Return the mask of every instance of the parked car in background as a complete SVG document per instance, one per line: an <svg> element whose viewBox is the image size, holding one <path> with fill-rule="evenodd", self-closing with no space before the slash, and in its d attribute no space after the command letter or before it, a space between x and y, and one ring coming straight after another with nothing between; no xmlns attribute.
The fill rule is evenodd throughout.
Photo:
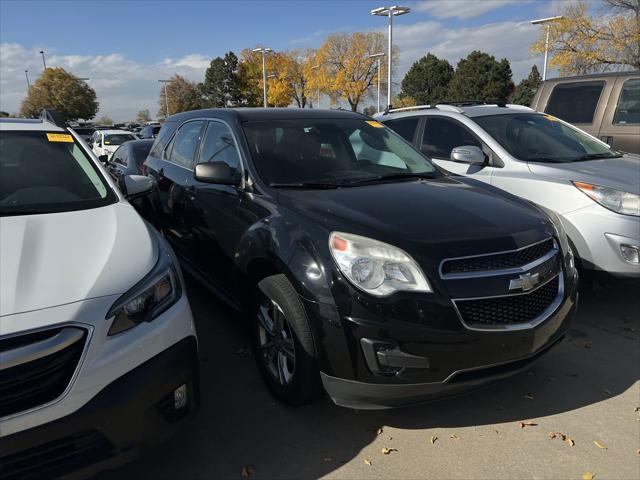
<svg viewBox="0 0 640 480"><path fill-rule="evenodd" d="M96 130L96 129L92 127L80 126L72 126L71 128L73 129L76 134L82 138L85 142L89 143L91 139L92 136Z"/></svg>
<svg viewBox="0 0 640 480"><path fill-rule="evenodd" d="M107 165L107 169L114 179L118 180L127 175L140 175L144 174L143 169L143 165L154 141L153 139L144 139L140 140L132 140L124 143L118 147L111 157Z"/></svg>
<svg viewBox="0 0 640 480"><path fill-rule="evenodd" d="M574 125L605 142L613 148L618 150L640 154L640 71L633 72L620 72L551 79L544 82L540 85L531 105L536 111L548 113Z"/></svg>
<svg viewBox="0 0 640 480"><path fill-rule="evenodd" d="M246 312L251 320L256 361L268 388L281 401L294 405L309 402L320 392L321 383L336 404L356 408L383 408L412 404L457 393L513 374L527 367L564 337L577 305L576 274L570 247L559 219L532 204L483 183L444 172L389 129L363 115L351 112L302 109L211 109L181 113L168 117L144 165L157 182L154 208L148 212L182 259L184 267L231 305Z"/></svg>
<svg viewBox="0 0 640 480"><path fill-rule="evenodd" d="M156 138L161 128L161 125L157 124L153 124L151 125L147 125L143 126L141 130L140 129L139 137L143 139L147 139L151 138L152 139Z"/></svg>
<svg viewBox="0 0 640 480"><path fill-rule="evenodd" d="M640 277L640 157L612 150L607 144L553 116L535 112L527 107L499 104L460 104L399 109L379 118L382 122L396 131L446 170L485 182L536 203L559 214L582 267L590 271L603 271L618 277Z"/></svg>
<svg viewBox="0 0 640 480"><path fill-rule="evenodd" d="M105 157L100 160L108 161L119 146L125 142L138 139L139 138L130 132L123 130L107 129L109 130L98 130L92 135L90 144L94 153L98 157Z"/></svg>
<svg viewBox="0 0 640 480"><path fill-rule="evenodd" d="M0 477L4 480L58 478L71 474L81 478L128 460L171 435L195 413L198 403L198 369L196 333L179 266L171 249L161 236L137 214L126 199L147 193L153 187L149 178L135 175L124 177L125 195L121 194L79 136L58 121L13 119L0 119Z"/></svg>

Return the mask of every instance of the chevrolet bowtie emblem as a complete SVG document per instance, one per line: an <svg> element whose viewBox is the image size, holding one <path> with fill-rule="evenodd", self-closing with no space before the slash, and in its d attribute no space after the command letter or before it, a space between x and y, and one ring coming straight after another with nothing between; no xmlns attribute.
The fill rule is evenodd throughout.
<svg viewBox="0 0 640 480"><path fill-rule="evenodd" d="M540 282L539 273L532 274L530 273L519 275L518 278L510 280L509 286L509 290L516 290L520 289L523 291L528 291L533 289Z"/></svg>

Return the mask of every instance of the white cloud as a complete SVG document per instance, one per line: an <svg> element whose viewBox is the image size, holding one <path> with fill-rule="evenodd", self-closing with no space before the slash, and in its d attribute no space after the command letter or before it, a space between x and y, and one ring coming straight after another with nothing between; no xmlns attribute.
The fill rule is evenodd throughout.
<svg viewBox="0 0 640 480"><path fill-rule="evenodd" d="M133 120L138 110L148 108L153 116L158 110L158 96L160 85L156 80L170 77L174 74L179 74L191 80L201 82L211 59L203 55L194 53L176 59L166 58L152 64L139 63L119 53L93 56L69 55L61 55L54 51L45 49L47 53L47 66L56 66L63 67L77 76L90 78L88 83L96 91L100 105L98 116L107 115L117 121ZM42 71L42 63L39 53L40 47L28 48L16 43L1 43L0 48L0 111L17 112L26 92L26 82L24 70L28 70L31 82L35 81Z"/></svg>
<svg viewBox="0 0 640 480"><path fill-rule="evenodd" d="M437 18L449 18L468 19L480 16L490 11L498 9L508 5L529 3L532 0L427 0L419 3L415 8L418 11L426 12Z"/></svg>

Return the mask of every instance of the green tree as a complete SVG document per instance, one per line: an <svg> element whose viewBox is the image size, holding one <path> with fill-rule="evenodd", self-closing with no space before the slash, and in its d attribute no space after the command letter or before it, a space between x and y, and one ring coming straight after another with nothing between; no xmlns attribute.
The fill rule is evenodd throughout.
<svg viewBox="0 0 640 480"><path fill-rule="evenodd" d="M6 118L10 117L10 113L4 111L0 111L0 118Z"/></svg>
<svg viewBox="0 0 640 480"><path fill-rule="evenodd" d="M408 96L412 98L420 105L436 103L447 98L448 87L454 72L453 68L447 60L441 59L430 53L429 53L413 64L402 81L401 96Z"/></svg>
<svg viewBox="0 0 640 480"><path fill-rule="evenodd" d="M524 79L518 84L510 98L511 103L529 106L532 102L534 96L542 80L541 76L536 66L534 64L527 78Z"/></svg>
<svg viewBox="0 0 640 480"><path fill-rule="evenodd" d="M505 58L499 61L489 54L478 51L473 51L465 58L460 60L449 84L448 98L453 101L472 100L478 100L482 101L495 100L505 101L513 91L514 87L509 61Z"/></svg>
<svg viewBox="0 0 640 480"><path fill-rule="evenodd" d="M205 73L205 78L202 87L204 104L211 107L219 108L239 106L243 104L241 92L241 81L238 70L239 61L236 55L232 51L225 53L224 57L218 57L212 60Z"/></svg>
<svg viewBox="0 0 640 480"><path fill-rule="evenodd" d="M159 98L159 107L158 116L166 116L167 112L167 102L170 115L181 112L199 109L203 106L201 83L200 85L177 74L175 74L166 85L167 98L165 100L165 85L161 86Z"/></svg>
<svg viewBox="0 0 640 480"><path fill-rule="evenodd" d="M80 119L94 119L99 107L95 92L86 82L79 79L62 68L47 68L39 78L28 88L28 93L22 103L20 111L21 116L31 118L38 117L43 109L48 108L56 109L67 121L74 121Z"/></svg>
<svg viewBox="0 0 640 480"><path fill-rule="evenodd" d="M136 118L136 122L143 125L152 120L150 112L147 108L142 110L138 111Z"/></svg>

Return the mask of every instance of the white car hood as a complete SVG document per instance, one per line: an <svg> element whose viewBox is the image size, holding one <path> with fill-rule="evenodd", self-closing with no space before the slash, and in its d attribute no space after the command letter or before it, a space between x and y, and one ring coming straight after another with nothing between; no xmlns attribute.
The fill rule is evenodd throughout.
<svg viewBox="0 0 640 480"><path fill-rule="evenodd" d="M124 293L147 274L156 263L158 252L157 241L134 209L126 203L117 203L105 207L71 212L7 217L0 217L0 316L8 315L66 304L86 299Z"/></svg>
<svg viewBox="0 0 640 480"><path fill-rule="evenodd" d="M622 158L602 159L571 163L546 164L529 162L528 165L531 172L538 175L572 181L580 181L612 188L633 193L640 194L640 156L632 154L625 154Z"/></svg>

